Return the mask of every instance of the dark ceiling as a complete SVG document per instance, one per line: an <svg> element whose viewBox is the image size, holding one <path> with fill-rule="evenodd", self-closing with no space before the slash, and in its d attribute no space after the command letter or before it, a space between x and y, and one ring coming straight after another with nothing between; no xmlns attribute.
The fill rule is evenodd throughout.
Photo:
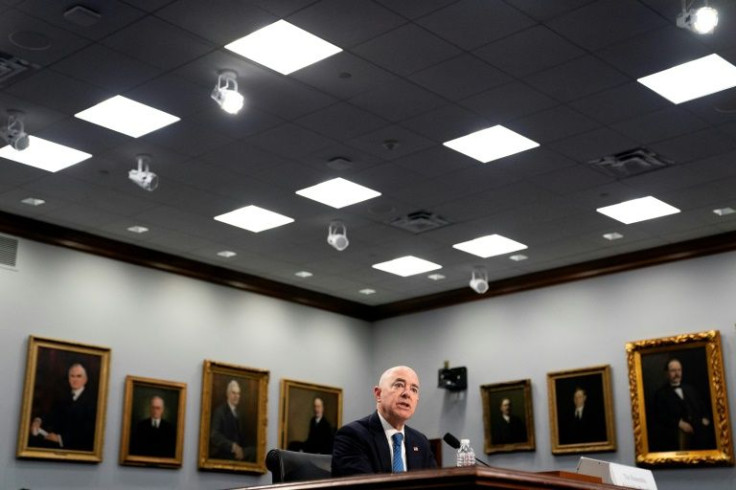
<svg viewBox="0 0 736 490"><path fill-rule="evenodd" d="M91 153L93 158L53 174L0 158L0 211L253 276L371 307L466 289L473 267L485 266L492 282L735 231L736 215L718 216L712 210L736 205L736 88L676 106L637 82L640 77L714 53L736 64L736 6L733 1L710 1L721 13L717 33L703 37L675 26L681 0L128 0L124 1L0 0L1 110L23 110L28 133ZM223 45L282 18L342 48L343 52L286 76L225 50ZM173 114L181 121L137 139L80 120L73 115L117 93ZM499 123L538 142L540 147L484 165L443 146L443 142ZM294 191L340 176L383 193L380 197L338 210L296 195ZM679 214L626 226L596 212L597 208L650 194L682 210ZM295 223L256 234L218 222L213 217L251 203L293 217ZM482 259L455 249L451 245L495 232L525 244L527 260L515 262L506 255ZM638 147L656 153L667 166L636 175L613 175L589 162ZM247 107L236 116L226 114L209 98L219 70L236 70ZM403 278L373 269L372 264L410 254L442 265L443 280L429 280L426 274ZM149 154L162 183L155 192L145 192L126 178L141 153ZM437 215L449 224L419 234L389 224L419 210ZM327 226L332 219L342 219L348 227L349 248L341 253L326 244ZM100 14L97 23L82 27L64 14L78 4ZM46 201L36 208L20 202L29 196ZM17 73L6 73L10 58L23 66ZM151 231L137 236L126 230L135 224ZM228 260L216 255L224 249L238 253ZM615 231L624 238L608 241L602 235ZM309 279L294 276L298 270L314 273ZM350 161L336 166L335 157ZM630 173L646 169L632 165Z"/></svg>

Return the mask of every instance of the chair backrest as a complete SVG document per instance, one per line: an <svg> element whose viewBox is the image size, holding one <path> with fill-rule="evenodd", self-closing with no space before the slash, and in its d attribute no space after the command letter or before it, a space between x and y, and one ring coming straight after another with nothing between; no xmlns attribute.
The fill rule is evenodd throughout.
<svg viewBox="0 0 736 490"><path fill-rule="evenodd" d="M328 478L331 477L331 455L327 454L315 454L276 449L271 449L266 456L266 466L272 475L272 483L291 482Z"/></svg>

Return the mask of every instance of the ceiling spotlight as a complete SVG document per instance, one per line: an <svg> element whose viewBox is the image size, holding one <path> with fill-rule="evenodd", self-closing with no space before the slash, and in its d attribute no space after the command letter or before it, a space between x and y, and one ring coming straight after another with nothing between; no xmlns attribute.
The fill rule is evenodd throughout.
<svg viewBox="0 0 736 490"><path fill-rule="evenodd" d="M140 154L136 157L138 165L138 169L133 169L129 171L129 179L145 190L152 191L156 189L159 184L159 177L149 169L149 165L151 158L149 155Z"/></svg>
<svg viewBox="0 0 736 490"><path fill-rule="evenodd" d="M713 32L718 23L718 11L708 5L708 0L704 0L704 6L697 9L692 8L692 0L689 7L686 0L682 0L682 12L678 15L676 23L678 27L687 29L699 34L709 34Z"/></svg>
<svg viewBox="0 0 736 490"><path fill-rule="evenodd" d="M477 268L473 270L470 282L469 283L470 287L478 294L483 294L487 292L489 288L487 271L483 268Z"/></svg>
<svg viewBox="0 0 736 490"><path fill-rule="evenodd" d="M8 121L6 126L0 129L0 134L5 141L14 149L18 151L22 151L28 148L29 144L29 137L24 128L24 123L23 119L24 113L20 111L10 110L8 112Z"/></svg>
<svg viewBox="0 0 736 490"><path fill-rule="evenodd" d="M242 108L244 104L244 97L238 92L237 75L234 71L221 71L218 77L217 83L211 94L212 99L216 101L224 111L230 114L237 114Z"/></svg>
<svg viewBox="0 0 736 490"><path fill-rule="evenodd" d="M338 251L343 251L349 246L349 241L346 235L346 226L340 221L333 221L329 224L327 242Z"/></svg>

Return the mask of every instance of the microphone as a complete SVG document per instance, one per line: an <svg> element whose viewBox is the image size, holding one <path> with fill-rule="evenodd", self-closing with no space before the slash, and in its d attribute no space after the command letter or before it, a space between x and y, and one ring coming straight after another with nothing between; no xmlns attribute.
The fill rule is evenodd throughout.
<svg viewBox="0 0 736 490"><path fill-rule="evenodd" d="M461 444L459 440L455 436L448 432L443 437L443 441L445 442L450 446L455 449L459 449ZM475 459L476 463L478 463L491 469L491 466L476 457Z"/></svg>

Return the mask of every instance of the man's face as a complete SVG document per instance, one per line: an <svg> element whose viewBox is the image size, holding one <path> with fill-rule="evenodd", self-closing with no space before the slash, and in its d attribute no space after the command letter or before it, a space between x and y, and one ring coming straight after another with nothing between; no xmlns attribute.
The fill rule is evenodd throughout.
<svg viewBox="0 0 736 490"><path fill-rule="evenodd" d="M676 360L673 360L668 363L668 368L667 372L669 381L671 385L678 385L681 383L682 375L682 367L680 362Z"/></svg>
<svg viewBox="0 0 736 490"><path fill-rule="evenodd" d="M320 398L316 398L313 403L313 412L315 417L320 419L323 415L323 402Z"/></svg>
<svg viewBox="0 0 736 490"><path fill-rule="evenodd" d="M164 403L162 399L155 396L151 401L150 408L150 414L151 418L156 419L161 419L164 409Z"/></svg>
<svg viewBox="0 0 736 490"><path fill-rule="evenodd" d="M506 416L510 415L511 407L511 403L509 399L503 399L500 406L501 413Z"/></svg>
<svg viewBox="0 0 736 490"><path fill-rule="evenodd" d="M86 385L87 381L87 376L85 371L83 367L79 365L74 365L69 369L68 376L69 383L72 390L76 390L82 388Z"/></svg>
<svg viewBox="0 0 736 490"><path fill-rule="evenodd" d="M238 405L240 398L241 391L239 385L233 384L228 388L227 397L228 401L230 405L234 406L234 407Z"/></svg>
<svg viewBox="0 0 736 490"><path fill-rule="evenodd" d="M419 382L418 377L414 371L405 367L400 367L383 374L380 383L374 389L374 393L380 413L391 425L398 429L414 414L419 398Z"/></svg>
<svg viewBox="0 0 736 490"><path fill-rule="evenodd" d="M577 390L574 394L574 403L576 408L582 408L584 405L587 397L586 397L585 393L581 390Z"/></svg>

